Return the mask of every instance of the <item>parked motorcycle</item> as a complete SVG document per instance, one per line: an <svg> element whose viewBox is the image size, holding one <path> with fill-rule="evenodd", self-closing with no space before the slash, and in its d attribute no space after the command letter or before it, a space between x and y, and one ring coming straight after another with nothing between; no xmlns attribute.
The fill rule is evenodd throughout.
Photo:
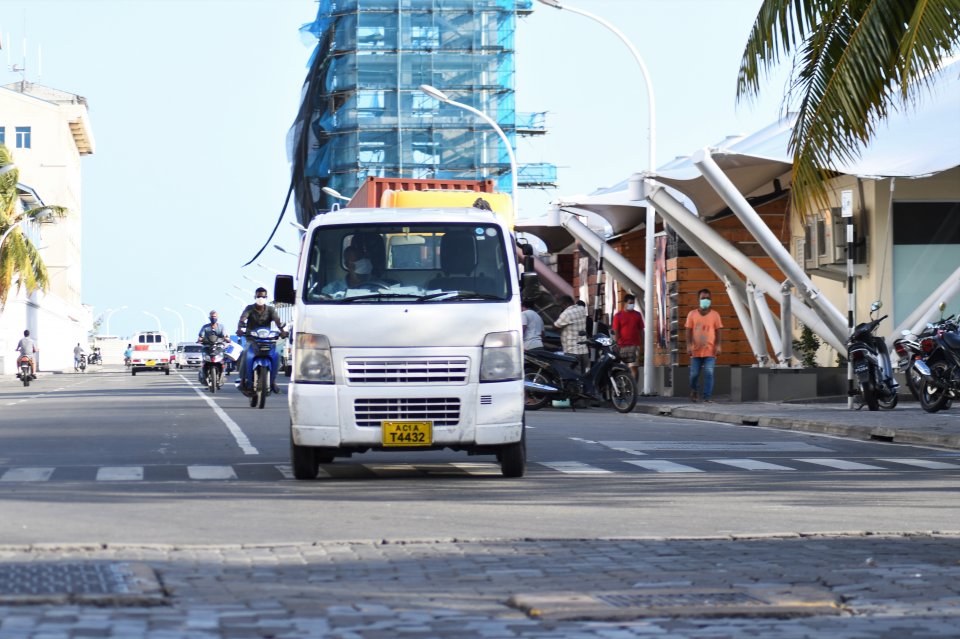
<svg viewBox="0 0 960 639"><path fill-rule="evenodd" d="M252 351L253 357L252 362L245 362L246 366L250 367L252 383L250 387L246 387L241 383L241 392L250 399L250 407L264 409L266 397L270 394L270 382L277 343L280 338L280 332L266 328L260 328L247 334L246 339L254 344ZM240 371L241 377L245 371Z"/></svg>
<svg viewBox="0 0 960 639"><path fill-rule="evenodd" d="M203 361L202 366L201 377L211 393L215 393L223 386L224 374L225 346L223 341L218 341L212 344L204 345L202 357Z"/></svg>
<svg viewBox="0 0 960 639"><path fill-rule="evenodd" d="M925 357L914 360L913 367L920 374L922 381L919 396L921 407L927 412L933 413L950 407L953 400L960 396L960 333L956 319L951 315L932 326L931 334L921 339L919 344ZM940 311L945 310L945 304L940 303Z"/></svg>
<svg viewBox="0 0 960 639"><path fill-rule="evenodd" d="M898 403L897 393L899 386L894 378L889 353L884 340L875 334L879 325L888 315L873 320L873 316L881 307L881 302L877 301L871 305L870 317L872 321L857 325L847 342L847 357L853 366L854 374L858 381L860 398L870 411L875 411L880 408L893 409Z"/></svg>
<svg viewBox="0 0 960 639"><path fill-rule="evenodd" d="M29 386L30 382L36 377L32 373L31 359L28 356L24 355L18 358L18 367L19 371L16 376L20 379L25 387Z"/></svg>
<svg viewBox="0 0 960 639"><path fill-rule="evenodd" d="M95 349L91 354L88 359L88 364L93 365L102 365L102 357L99 349Z"/></svg>
<svg viewBox="0 0 960 639"><path fill-rule="evenodd" d="M524 353L525 407L530 410L539 410L552 400L570 400L572 405L576 400L609 401L618 412L627 413L635 407L637 399L637 388L636 383L628 367L620 358L612 339L603 333L580 342L597 350L597 359L585 374L578 369L578 359L572 356L540 349L533 349Z"/></svg>
<svg viewBox="0 0 960 639"><path fill-rule="evenodd" d="M87 358L86 354L80 354L78 363L77 364L77 369L79 372L84 373L87 366Z"/></svg>

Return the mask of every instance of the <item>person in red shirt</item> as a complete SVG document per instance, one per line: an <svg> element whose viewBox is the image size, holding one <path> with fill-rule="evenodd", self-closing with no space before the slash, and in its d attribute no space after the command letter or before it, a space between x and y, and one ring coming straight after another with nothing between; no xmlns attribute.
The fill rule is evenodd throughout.
<svg viewBox="0 0 960 639"><path fill-rule="evenodd" d="M639 373L640 351L644 326L643 316L635 309L635 295L629 294L624 297L622 310L615 314L612 323L612 331L618 346L621 359L627 364L636 380L638 380Z"/></svg>
<svg viewBox="0 0 960 639"><path fill-rule="evenodd" d="M688 313L685 325L687 351L691 358L690 375L691 401L698 402L698 390L700 373L703 372L703 387L702 398L704 402L711 402L714 382L714 370L716 358L721 353L721 342L720 331L722 324L720 316L715 310L711 310L711 292L707 289L702 289L698 292L699 308Z"/></svg>

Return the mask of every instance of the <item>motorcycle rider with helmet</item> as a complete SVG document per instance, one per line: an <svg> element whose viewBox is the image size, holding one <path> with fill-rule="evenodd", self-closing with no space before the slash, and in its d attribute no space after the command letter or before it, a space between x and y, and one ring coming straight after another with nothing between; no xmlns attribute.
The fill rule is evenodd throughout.
<svg viewBox="0 0 960 639"><path fill-rule="evenodd" d="M218 319L218 314L216 310L211 310L209 314L209 323L203 325L198 334L197 343L201 344L206 348L213 345L222 340L230 342L230 337L225 332L223 325L219 324ZM198 378L201 384L205 382L203 374L204 370L202 366L198 371Z"/></svg>
<svg viewBox="0 0 960 639"><path fill-rule="evenodd" d="M36 378L36 365L34 357L34 353L39 352L35 342L30 336L30 330L24 330L23 337L18 343L16 350L19 352L21 357L26 357L29 359L31 367L31 374L34 380Z"/></svg>
<svg viewBox="0 0 960 639"><path fill-rule="evenodd" d="M287 337L282 321L274 307L267 304L268 291L262 287L258 287L255 292L255 303L247 306L243 311L238 324L237 335L247 335L261 328L271 329L272 324L276 324L280 332L281 339ZM241 389L252 388L252 373L250 369L255 355L254 350L256 342L248 337L246 341L246 345L240 356L237 366L241 376ZM276 376L279 369L279 353L274 349L271 361L272 365L271 370L270 383L271 393L280 394L280 390L276 383Z"/></svg>

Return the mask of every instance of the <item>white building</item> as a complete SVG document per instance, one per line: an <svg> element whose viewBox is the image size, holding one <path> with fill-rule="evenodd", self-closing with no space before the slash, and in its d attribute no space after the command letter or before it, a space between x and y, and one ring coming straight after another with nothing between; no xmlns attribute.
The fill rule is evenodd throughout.
<svg viewBox="0 0 960 639"><path fill-rule="evenodd" d="M44 204L62 206L69 210L69 215L53 224L33 225L25 230L38 247L49 272L50 286L46 293L38 292L28 297L22 289L19 293L11 292L5 307L0 313L0 373L13 374L15 365L15 347L24 329L29 329L41 351L38 363L40 372L72 368L73 347L79 342L86 348L92 317L91 310L81 303L81 157L94 153L94 141L85 97L28 82L17 82L0 87L0 139L8 148L19 171L19 189L23 208L33 208Z"/></svg>

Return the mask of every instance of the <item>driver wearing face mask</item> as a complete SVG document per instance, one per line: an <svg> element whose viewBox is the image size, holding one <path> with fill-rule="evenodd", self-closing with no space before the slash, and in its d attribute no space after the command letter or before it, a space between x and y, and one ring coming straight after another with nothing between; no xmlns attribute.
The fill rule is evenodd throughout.
<svg viewBox="0 0 960 639"><path fill-rule="evenodd" d="M238 324L237 335L244 335L261 328L271 328L272 324L276 325L280 333L280 338L286 338L287 334L284 330L282 321L274 307L267 304L268 293L264 287L258 287L255 293L255 303L247 306L242 313ZM238 369L242 374L245 386L249 384L249 372L246 367L246 362L248 358L252 361L255 355L251 352L256 342L248 339L246 345L238 361ZM271 392L279 394L280 390L276 384L276 375L279 368L279 355L275 353L270 380Z"/></svg>
<svg viewBox="0 0 960 639"><path fill-rule="evenodd" d="M346 271L344 279L332 282L323 287L321 291L322 295L341 297L347 290L361 288L368 281L373 269L373 265L370 259L361 256L358 250L351 245L343 251L343 261Z"/></svg>
<svg viewBox="0 0 960 639"><path fill-rule="evenodd" d="M216 310L211 310L209 314L209 323L202 326L198 334L197 342L203 345L205 350L220 341L230 342L231 341L223 326L218 320L218 314ZM205 383L202 366L198 371L198 379L201 384Z"/></svg>

